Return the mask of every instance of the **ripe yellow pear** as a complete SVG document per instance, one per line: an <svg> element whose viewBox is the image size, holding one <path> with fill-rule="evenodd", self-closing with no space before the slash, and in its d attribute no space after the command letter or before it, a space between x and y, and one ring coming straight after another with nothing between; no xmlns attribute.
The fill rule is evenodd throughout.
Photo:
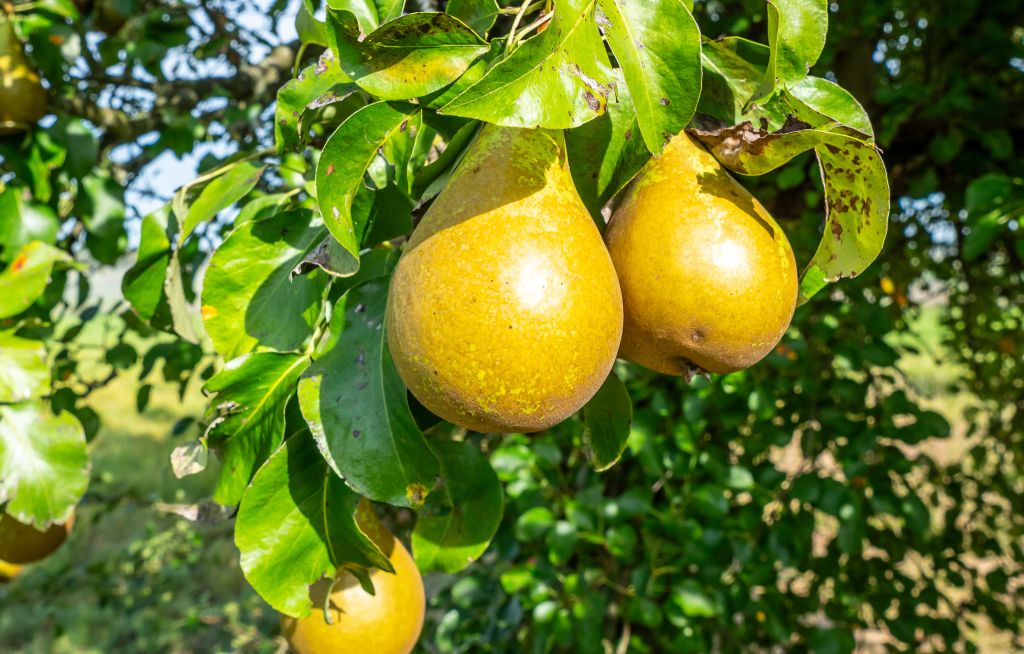
<svg viewBox="0 0 1024 654"><path fill-rule="evenodd" d="M369 595L350 572L340 572L330 596L329 612L332 624L327 623L322 609L326 595L331 590L332 580L324 579L314 585L311 592L314 608L310 616L299 619L282 616L282 628L289 645L296 654L339 654L343 653L408 654L413 650L421 632L425 613L425 594L421 576L412 557L400 541L386 530L365 501L360 504L358 519L361 528L388 556L395 569L394 575L377 569L370 572L375 594Z"/></svg>
<svg viewBox="0 0 1024 654"><path fill-rule="evenodd" d="M798 278L793 252L784 233L760 203L722 168L714 157L684 132L672 140L661 155L648 162L633 182L613 214L605 238L620 279L625 313L625 323L620 356L662 373L688 376L701 371L725 373L749 367L774 349L791 322L797 300Z"/></svg>
<svg viewBox="0 0 1024 654"><path fill-rule="evenodd" d="M35 562L48 556L58 549L65 541L73 525L74 517L62 524L54 524L43 531L19 521L5 512L0 518L0 559L10 564L23 564Z"/></svg>
<svg viewBox="0 0 1024 654"><path fill-rule="evenodd" d="M622 330L622 302L614 268L598 231L576 191L570 175L562 132L505 128L485 124L407 244L391 283L386 319L388 343L399 373L416 398L435 414L471 430L490 432L531 432L546 429L573 414L597 392L613 365Z"/></svg>
<svg viewBox="0 0 1024 654"><path fill-rule="evenodd" d="M41 83L40 78L25 53L23 47L16 34L10 18L0 11L0 135L13 134L27 130L46 114L47 94Z"/></svg>

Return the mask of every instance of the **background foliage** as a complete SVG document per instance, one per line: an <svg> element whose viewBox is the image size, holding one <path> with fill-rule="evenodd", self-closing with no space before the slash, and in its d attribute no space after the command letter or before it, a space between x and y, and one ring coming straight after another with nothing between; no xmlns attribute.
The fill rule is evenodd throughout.
<svg viewBox="0 0 1024 654"><path fill-rule="evenodd" d="M430 611L423 652L492 651L870 651L1020 649L1024 406L1024 343L1021 326L1024 237L1020 231L1024 82L1024 16L1015 1L920 2L833 2L828 40L813 74L838 81L864 104L889 168L893 202L887 249L867 273L829 288L803 307L778 351L750 371L688 385L623 364L616 369L633 396L634 417L626 454L608 472L596 473L586 461L582 423L572 420L539 437L489 437L480 443L505 487L505 514L493 543L481 560L459 575L429 576ZM189 326L172 302L143 307L135 300L155 283L169 297L193 298L193 284L227 223L240 224L224 244L259 238L258 211L274 211L273 191L299 184L313 162L288 154L279 170L237 167L217 182L269 198L236 219L192 193L180 233L167 236L168 215L141 216L124 194L165 151L181 156L213 141L246 152L269 146L279 120L270 104L301 54L297 43L281 43L230 18L246 2L183 4L145 0L115 35L97 37L89 18L63 21L75 8L52 1L25 23L35 60L49 83L56 122L2 145L4 263L27 237L9 235L17 224L87 264L86 276L55 254L55 281L21 324L18 336L57 342L50 404L74 413L89 438L94 467L79 526L67 547L1 592L0 646L31 651L274 650L274 614L242 582L228 524L189 523L162 513L212 511L201 497L237 498L237 482L208 470L180 481L166 473L169 449L192 442L198 433L198 387L229 394L232 380L213 375L212 355L187 339ZM788 232L799 261L809 261L818 243L823 190L812 158L806 153L775 173L745 180ZM737 35L768 41L768 7L751 2L694 2L694 16L704 36ZM268 278L286 262L300 262L325 229L310 221L283 261L267 263ZM159 335L130 311L116 290L118 277L135 261L121 288L146 320L175 328L177 338ZM181 288L168 288L148 270L179 267ZM218 350L230 350L231 329L220 335L207 311L205 325ZM387 516L399 534L409 535L413 514L402 509ZM270 287L262 278L250 288L231 288L229 296L251 298ZM257 362L287 376L297 361ZM280 338L308 333L311 322L299 319ZM282 3L259 7L275 20L287 20ZM316 295L325 273L315 272L302 281ZM199 172L213 171L225 161L208 155ZM187 246L173 251L159 239L178 236ZM353 111L342 98L332 110ZM125 252L141 238L138 256ZM297 406L277 418L294 420Z"/></svg>

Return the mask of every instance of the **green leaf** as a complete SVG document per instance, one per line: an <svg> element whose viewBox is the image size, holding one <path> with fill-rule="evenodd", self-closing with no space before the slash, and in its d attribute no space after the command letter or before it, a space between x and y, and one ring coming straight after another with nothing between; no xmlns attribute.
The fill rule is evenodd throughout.
<svg viewBox="0 0 1024 654"><path fill-rule="evenodd" d="M413 202L394 184L388 184L385 188L371 192L367 189L357 195L356 204L360 204L360 196L368 196L370 205L367 211L360 211L356 221L357 234L359 234L361 247L365 248L374 246L389 240L409 233L413 226L412 218Z"/></svg>
<svg viewBox="0 0 1024 654"><path fill-rule="evenodd" d="M59 221L55 213L46 205L24 203L19 188L8 187L0 191L0 261L10 263L15 257L20 249L35 239L52 245L55 241L59 228Z"/></svg>
<svg viewBox="0 0 1024 654"><path fill-rule="evenodd" d="M497 20L499 6L495 0L449 0L445 8L446 12L468 25L477 33L485 36Z"/></svg>
<svg viewBox="0 0 1024 654"><path fill-rule="evenodd" d="M143 217L140 230L140 242L136 262L126 273L122 282L122 292L138 315L147 322L153 319L165 298L164 291L164 284L171 257L171 240L168 235L169 205Z"/></svg>
<svg viewBox="0 0 1024 654"><path fill-rule="evenodd" d="M329 23L334 32L341 67L359 87L381 100L403 100L423 96L437 91L458 79L477 58L489 50L487 42L459 20L445 13L415 13L402 16L383 25L362 39L356 17L351 12L330 12Z"/></svg>
<svg viewBox="0 0 1024 654"><path fill-rule="evenodd" d="M768 31L770 54L768 65L763 77L748 104L759 103L773 96L779 86L784 87L803 78L818 58L824 48L828 24L828 0L768 0Z"/></svg>
<svg viewBox="0 0 1024 654"><path fill-rule="evenodd" d="M364 174L381 149L387 147L393 139L410 136L404 133L417 127L418 112L416 108L377 102L361 108L346 119L327 141L319 160L316 172L316 189L320 211L330 232L348 254L349 259L339 273L353 274L359 267L359 242L352 214L352 207L356 194L363 185Z"/></svg>
<svg viewBox="0 0 1024 654"><path fill-rule="evenodd" d="M322 53L318 61L304 68L295 79L290 80L278 90L275 112L275 142L279 153L286 150L298 148L305 138L300 132L301 119L308 106L337 85L343 85L337 95L341 97L356 90L355 85L346 83L351 81L341 68L332 50L328 49Z"/></svg>
<svg viewBox="0 0 1024 654"><path fill-rule="evenodd" d="M472 122L467 122L448 141L446 147L434 161L421 168L416 175L413 184L412 195L421 202L435 197L440 191L476 134L480 123Z"/></svg>
<svg viewBox="0 0 1024 654"><path fill-rule="evenodd" d="M124 223L126 215L124 186L108 176L91 175L82 180L78 210L92 240L88 243L90 251L103 263L113 264L122 253L127 238L124 229Z"/></svg>
<svg viewBox="0 0 1024 654"><path fill-rule="evenodd" d="M310 337L321 310L322 299L327 280L321 272L292 278L292 271L326 234L322 224L309 210L293 210L264 220L243 224L228 236L211 257L203 287L201 312L205 327L217 352L229 360L262 346L279 351L297 350Z"/></svg>
<svg viewBox="0 0 1024 654"><path fill-rule="evenodd" d="M260 180L266 166L254 164L250 161L240 161L215 170L216 176L203 189L199 195L192 203L182 221L182 227L179 237L179 243L183 243L197 226L215 217L218 213L234 204L250 192ZM184 188L191 188L194 182Z"/></svg>
<svg viewBox="0 0 1024 654"><path fill-rule="evenodd" d="M686 127L696 108L701 89L701 36L696 21L681 0L598 0L598 4L610 23L604 32L623 72L636 112L641 133L650 151L658 155L667 141Z"/></svg>
<svg viewBox="0 0 1024 654"><path fill-rule="evenodd" d="M853 277L865 270L877 256L884 243L889 215L889 186L884 164L875 145L842 133L796 125L789 129L771 133L745 124L709 131L693 132L725 166L741 174L761 175L782 165L798 154L814 148L821 167L826 199L826 217L822 238L813 258L802 274L800 293L802 303L814 295L825 283Z"/></svg>
<svg viewBox="0 0 1024 654"><path fill-rule="evenodd" d="M385 555L358 527L354 518L359 498L330 470L308 433L300 432L287 440L258 471L241 501L235 527L235 542L241 554L241 567L249 583L278 612L297 617L309 615L311 604L307 587L324 575L334 575L337 568L345 564L377 567L391 572L393 568Z"/></svg>
<svg viewBox="0 0 1024 654"><path fill-rule="evenodd" d="M198 344L201 340L201 319L187 298L185 282L178 251L174 251L170 256L163 287L164 297L166 298L174 333L190 343Z"/></svg>
<svg viewBox="0 0 1024 654"><path fill-rule="evenodd" d="M769 48L762 44L738 37L727 37L713 41L705 40L702 49L703 82L698 111L723 120L729 124L738 124L748 120L760 124L762 119L768 121L768 129L778 129L784 124L788 107L781 101L774 99L755 107L746 107L746 102L753 94L767 67L770 54Z"/></svg>
<svg viewBox="0 0 1024 654"><path fill-rule="evenodd" d="M203 392L217 394L211 399L207 417L209 425L204 437L207 446L219 452L222 463L219 481L214 493L214 500L223 505L237 504L256 471L284 440L285 430L285 406L295 392L299 376L309 366L309 359L306 355L263 352L243 356L228 363L225 368L204 385Z"/></svg>
<svg viewBox="0 0 1024 654"><path fill-rule="evenodd" d="M476 445L470 442L436 441L431 443L431 449L440 461L443 493L447 504L437 515L421 511L412 536L412 544L417 565L421 571L437 571L451 574L461 571L483 554L497 530L503 514L503 497L501 485L492 467Z"/></svg>
<svg viewBox="0 0 1024 654"><path fill-rule="evenodd" d="M330 44L325 23L316 19L314 15L316 9L312 0L302 0L297 13L295 21L296 32L303 44L315 44L327 48Z"/></svg>
<svg viewBox="0 0 1024 654"><path fill-rule="evenodd" d="M74 20L78 20L80 16L78 8L72 0L38 0L34 4L35 10L47 11Z"/></svg>
<svg viewBox="0 0 1024 654"><path fill-rule="evenodd" d="M715 602L696 581L685 580L673 588L668 601L681 611L686 617L714 617L718 612Z"/></svg>
<svg viewBox="0 0 1024 654"><path fill-rule="evenodd" d="M519 44L506 56L488 70L484 77L442 108L439 113L470 118L509 127L566 129L582 125L605 112L611 90L610 64L595 22L595 0L554 0L554 17L542 33Z"/></svg>
<svg viewBox="0 0 1024 654"><path fill-rule="evenodd" d="M68 253L39 241L34 241L25 245L13 259L11 263L0 275L0 318L6 318L19 314L27 309L44 293L51 274L55 266L78 267Z"/></svg>
<svg viewBox="0 0 1024 654"><path fill-rule="evenodd" d="M637 173L650 156L642 138L628 88L621 79L621 71L617 68L614 72L616 80L617 101L610 102L606 114L580 127L566 132L565 136L571 173L578 193L599 226L603 229L605 221L601 213L602 209Z"/></svg>
<svg viewBox="0 0 1024 654"><path fill-rule="evenodd" d="M43 342L14 336L12 332L0 332L0 402L13 403L41 397L50 393L51 389L50 371Z"/></svg>
<svg viewBox="0 0 1024 654"><path fill-rule="evenodd" d="M632 418L632 402L625 386L612 371L599 390L583 408L584 437L590 462L597 471L604 471L611 467L619 460L628 440Z"/></svg>
<svg viewBox="0 0 1024 654"><path fill-rule="evenodd" d="M335 346L315 360L299 382L299 402L303 414L321 448L329 457L330 464L352 489L371 499L395 505L416 508L422 505L437 479L439 463L430 450L409 409L406 391L387 349L383 325L388 283L387 278L377 278L354 288L336 305L331 330L340 335Z"/></svg>
<svg viewBox="0 0 1024 654"><path fill-rule="evenodd" d="M853 95L838 85L825 79L812 76L807 76L797 82L789 85L786 90L787 99L796 112L797 117L815 127L834 122L853 129L870 139L875 138L870 119L867 113Z"/></svg>
<svg viewBox="0 0 1024 654"><path fill-rule="evenodd" d="M405 4L405 0L328 0L328 14L337 11L349 11L358 18L360 29L364 34L368 34L382 24L392 20L401 15Z"/></svg>
<svg viewBox="0 0 1024 654"><path fill-rule="evenodd" d="M38 402L27 402L19 404L0 405L0 503L8 502L4 510L20 521L42 527L54 522L64 522L85 492L89 479L89 464L84 431L76 418L68 412L54 417L45 404Z"/></svg>

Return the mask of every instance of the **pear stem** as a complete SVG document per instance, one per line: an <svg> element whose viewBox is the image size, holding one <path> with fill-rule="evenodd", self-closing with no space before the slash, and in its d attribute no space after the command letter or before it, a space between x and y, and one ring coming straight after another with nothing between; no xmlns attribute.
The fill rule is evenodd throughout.
<svg viewBox="0 0 1024 654"><path fill-rule="evenodd" d="M517 29L533 0L525 0L516 14L509 32L509 39L506 45L506 50L511 50L516 41L516 33Z"/></svg>
<svg viewBox="0 0 1024 654"><path fill-rule="evenodd" d="M522 40L523 37L530 32L538 28L550 20L555 12L548 12L550 13L541 16L537 20L521 29L517 37L517 43Z"/></svg>

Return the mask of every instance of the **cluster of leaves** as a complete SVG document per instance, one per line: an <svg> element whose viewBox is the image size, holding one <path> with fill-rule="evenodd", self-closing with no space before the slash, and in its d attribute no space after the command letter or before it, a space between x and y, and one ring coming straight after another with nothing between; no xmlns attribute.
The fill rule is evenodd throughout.
<svg viewBox="0 0 1024 654"><path fill-rule="evenodd" d="M821 161L828 206L823 242L804 276L803 293L808 298L829 279L858 273L881 248L888 200L884 174L864 111L838 86L806 74L822 50L827 21L823 3L769 4L772 25L767 46L739 39L703 43L689 7L673 0L650 9L633 2L582 3L566 0L501 9L485 2L457 3L446 12L402 14L402 4L334 3L321 24L305 4L297 24L306 46L325 47L322 55L279 91L274 124L276 149L237 154L179 190L167 207L143 218L137 262L124 278L123 295L146 326L175 333L189 354L206 344L229 363L204 386L213 397L203 442L179 452L178 470L200 469L208 447L219 453L222 473L214 498L222 504L240 504L236 536L248 579L274 607L294 615L309 611L305 586L344 563L390 567L378 549L358 530L350 510L360 495L395 506L426 510L413 537L422 568L456 572L483 552L501 517L501 491L496 477L476 447L461 437L427 439L412 411L382 338L383 307L395 255L387 241L410 231L413 212L435 196L480 121L525 128L572 129L571 158L582 196L600 223L600 208L698 112L726 127L698 132L723 162L741 173L762 174L813 148ZM124 192L110 175L63 165L69 190L94 189L75 226L98 245L89 251L102 263L118 257ZM588 410L588 447L598 469L613 465L627 442L630 401L620 382L613 376ZM247 200L209 262L197 302L193 280L211 221L242 199ZM42 295L51 263L34 286L23 279L36 269L18 259L8 269L22 302L7 315L18 316ZM38 523L65 517L85 485L33 517ZM8 189L11 221L20 225L21 188ZM28 176L36 202L49 199L37 179L51 180L48 167L44 175ZM19 258L46 246L32 234L15 234L25 241ZM49 34L57 33L73 15L56 10L49 19ZM257 188L272 162L274 182ZM134 350L125 345L119 355L134 364ZM61 456L44 456L59 471ZM52 257L72 258L59 249L49 248ZM27 494L12 485L8 497Z"/></svg>
<svg viewBox="0 0 1024 654"><path fill-rule="evenodd" d="M76 380L74 330L59 320L66 313L87 321L97 312L78 262L115 260L123 247L123 183L162 150L186 152L222 124L245 152L205 166L203 176L142 222L138 257L122 288L133 309L118 325L127 332L167 331L177 338L144 355L105 342L102 355L119 371L142 359L147 375L159 359L169 380L206 376L211 408L203 441L178 453L178 470L196 470L212 448L222 463L215 500L240 505L235 534L248 580L276 609L299 614L309 610L304 585L342 563L388 566L351 520L358 495L420 512L411 542L421 568L453 573L487 551L484 559L433 600L431 648L443 651L598 651L608 643L634 651L701 651L778 644L815 651L851 651L856 631L869 627L912 647L964 641L959 611L985 612L1003 629L1017 624L1020 608L1007 597L1014 571L975 572L970 557L1002 556L1020 562L1020 387L1019 317L1021 278L1017 209L1019 162L1007 167L1005 127L977 128L1005 112L993 88L1020 88L1005 62L1018 55L1019 43L1000 36L1012 23L1006 1L977 23L974 46L990 67L959 85L903 83L895 53L926 31L912 11L870 1L856 17L841 11L838 45L824 48L828 9L823 2L556 1L502 7L491 1L449 1L444 11L402 15L402 2L332 2L322 23L307 2L297 21L303 51L316 59L278 93L270 149L266 102L239 94L232 79L209 78L195 88L249 100L203 114L156 63L187 41L188 18L156 2L128 24L153 39L108 37L106 60L90 66L90 49L53 50L90 28L49 5L23 25L56 99L57 123L5 144L1 227L6 277L17 279L3 368L28 379L41 417L65 409L94 431L87 391L100 380ZM381 339L381 309L396 251L387 242L407 233L469 143L478 121L566 130L577 189L600 225L600 211L665 139L689 124L725 164L740 173L767 174L757 191L784 223L806 267L801 289L806 299L832 280L862 271L880 249L890 201L868 114L824 72L857 82L841 69L888 20L896 25L878 94L851 86L878 117L878 140L901 164L893 173L898 193L920 198L942 189L947 198L903 206L894 250L912 254L885 262L891 291L872 273L802 310L783 348L755 370L691 386L621 366L582 415L539 437L471 437L440 423L407 398ZM899 352L883 336L901 329L914 310L907 289L926 271L949 281L952 355L968 363L970 388L993 406L1018 405L975 422L1000 445L971 449L971 472L938 465L915 448L950 427L922 407L896 366ZM146 67L174 102L141 107L134 120L115 114L73 104L73 97L110 87L120 62ZM955 12L923 10L932 57L902 55L908 63L940 60L982 9L968 1ZM56 245L37 294L13 264L34 239ZM140 130L162 130L130 164L91 165ZM199 57L237 56L230 27L189 50ZM928 226L953 221L957 242L937 247ZM957 128L920 127L911 117L939 120L953 110L963 115ZM212 350L228 363L212 378L202 355ZM971 114L964 98L986 98L985 113ZM803 461L790 466L784 456L787 444ZM1009 504L985 501L990 488ZM924 146L905 136L925 131ZM10 225L41 226L31 235ZM966 586L972 599L953 599Z"/></svg>
<svg viewBox="0 0 1024 654"><path fill-rule="evenodd" d="M487 3L457 3L446 12L401 13L401 4L333 3L320 23L306 4L297 24L306 45L326 49L279 92L275 118L276 149L239 155L179 190L169 207L144 218L138 263L125 276L124 294L142 318L197 344L205 339L228 364L204 386L212 397L207 430L201 442L178 452L182 469L199 469L211 448L223 464L214 500L239 507L236 536L247 578L273 607L300 616L311 610L306 586L342 565L391 566L355 523L352 510L359 497L422 512L411 539L421 569L456 573L483 553L502 516L502 493L498 479L473 441L410 403L382 337L389 274L398 256L390 241L411 231L413 216L437 194L481 121L518 128L568 129L571 164L583 198L601 225L600 210L644 163L700 111L705 130L697 132L727 166L746 174L762 174L811 149L821 161L827 205L825 236L804 277L805 299L831 279L860 272L878 252L885 234L888 190L867 117L850 95L826 80L806 76L822 48L828 16L817 1L770 8L777 24L799 23L799 29L773 29L767 46L744 40L702 42L689 8L678 2L659 3L653 12L632 2L586 3L566 1L496 8ZM630 397L614 375L583 413L587 447L596 469L607 469L617 461L629 438ZM194 240L195 229L244 198L242 208L208 263L196 312L182 277L180 258ZM254 192L262 176L288 169L294 175L273 192ZM721 83L702 95L704 76Z"/></svg>

